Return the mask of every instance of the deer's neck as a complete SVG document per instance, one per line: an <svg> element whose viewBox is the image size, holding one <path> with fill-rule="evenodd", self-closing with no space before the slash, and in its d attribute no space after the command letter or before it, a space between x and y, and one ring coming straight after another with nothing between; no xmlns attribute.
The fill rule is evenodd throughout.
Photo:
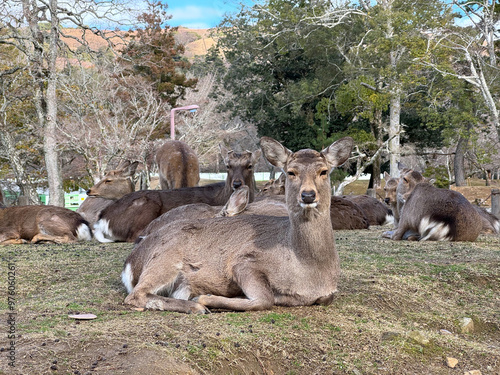
<svg viewBox="0 0 500 375"><path fill-rule="evenodd" d="M296 255L300 258L323 262L327 262L333 258L334 250L334 234L331 223L329 213L317 214L312 217L305 218L303 217L291 217L290 236L291 243L295 251Z"/></svg>

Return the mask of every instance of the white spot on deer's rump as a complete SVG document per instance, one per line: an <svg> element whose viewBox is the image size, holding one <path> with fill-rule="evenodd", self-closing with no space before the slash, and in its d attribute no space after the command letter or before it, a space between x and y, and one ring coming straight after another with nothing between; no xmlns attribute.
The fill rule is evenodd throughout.
<svg viewBox="0 0 500 375"><path fill-rule="evenodd" d="M109 228L109 220L105 219L100 219L99 221L94 224L94 236L99 242L104 243L114 242L112 233L110 229Z"/></svg>
<svg viewBox="0 0 500 375"><path fill-rule="evenodd" d="M132 282L133 277L130 263L127 263L124 269L121 274L122 282L126 288L128 293L130 294L131 293L133 289Z"/></svg>
<svg viewBox="0 0 500 375"><path fill-rule="evenodd" d="M448 225L442 222L431 221L429 217L427 217L422 219L419 225L419 232L421 236L421 241L430 240L435 240L440 241L449 240L448 235L450 229Z"/></svg>
<svg viewBox="0 0 500 375"><path fill-rule="evenodd" d="M79 240L91 240L92 238L92 234L90 228L87 224L82 223L82 224L79 225L76 231L78 241Z"/></svg>

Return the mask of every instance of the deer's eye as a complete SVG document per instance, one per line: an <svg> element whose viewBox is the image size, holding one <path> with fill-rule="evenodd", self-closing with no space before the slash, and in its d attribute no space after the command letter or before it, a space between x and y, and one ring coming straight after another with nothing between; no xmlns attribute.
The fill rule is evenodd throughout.
<svg viewBox="0 0 500 375"><path fill-rule="evenodd" d="M294 171L289 171L288 170L287 175L291 177L295 177L296 175Z"/></svg>
<svg viewBox="0 0 500 375"><path fill-rule="evenodd" d="M326 176L328 174L328 170L323 170L320 172L320 176Z"/></svg>
<svg viewBox="0 0 500 375"><path fill-rule="evenodd" d="M253 167L252 165L248 165L247 169L251 170Z"/></svg>

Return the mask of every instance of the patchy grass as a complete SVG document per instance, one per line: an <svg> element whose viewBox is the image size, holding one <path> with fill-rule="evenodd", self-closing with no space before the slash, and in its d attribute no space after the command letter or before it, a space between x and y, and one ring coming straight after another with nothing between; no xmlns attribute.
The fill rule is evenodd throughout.
<svg viewBox="0 0 500 375"><path fill-rule="evenodd" d="M2 278L0 301L3 318L8 312L7 266L15 266L16 368L9 367L6 360L9 350L6 325L2 325L0 373L11 374L132 374L145 372L159 374L401 374L405 373L460 374L472 370L480 370L483 375L500 373L500 237L483 235L474 243L428 242L394 242L380 238L385 228L375 227L364 231L340 231L336 233L337 248L341 257L343 273L338 295L332 305L291 308L274 307L271 311L238 313L217 311L201 316L152 311L137 312L122 304L126 293L120 281L121 266L132 248L131 243L103 244L90 242L73 245L16 245L0 247ZM473 318L475 330L471 333L461 333L460 322L463 317ZM67 316L74 313L94 313L98 318L88 321L75 321ZM446 367L446 357L458 358L458 370Z"/></svg>

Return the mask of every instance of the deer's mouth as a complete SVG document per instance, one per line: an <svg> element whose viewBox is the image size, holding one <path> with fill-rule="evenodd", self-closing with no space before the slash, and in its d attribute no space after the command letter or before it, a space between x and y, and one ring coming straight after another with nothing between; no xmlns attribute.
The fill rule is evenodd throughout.
<svg viewBox="0 0 500 375"><path fill-rule="evenodd" d="M316 208L318 204L317 202L307 203L301 202L300 205L302 208L308 209L312 208Z"/></svg>

